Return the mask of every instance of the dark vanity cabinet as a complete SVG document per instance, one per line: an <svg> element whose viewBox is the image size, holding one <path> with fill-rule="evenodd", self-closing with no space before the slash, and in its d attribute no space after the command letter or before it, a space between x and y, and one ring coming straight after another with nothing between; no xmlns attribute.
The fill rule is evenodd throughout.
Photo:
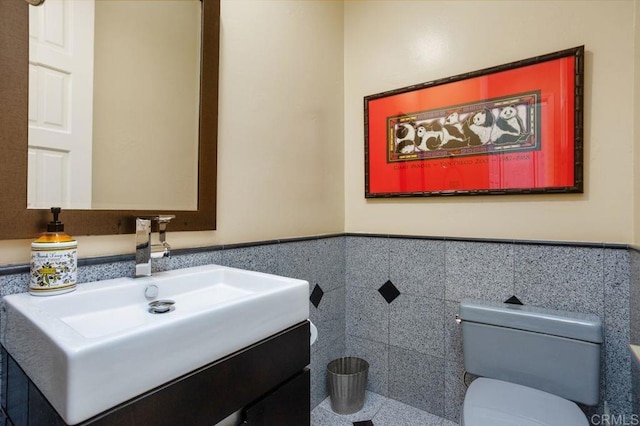
<svg viewBox="0 0 640 426"><path fill-rule="evenodd" d="M309 339L309 322L305 321L152 390L86 421L82 425L138 426L157 425L212 426L236 413L231 424L247 426L302 426L310 424L310 376L307 366L310 360ZM23 426L66 425L64 422L7 352L2 350L2 407L7 425ZM167 356L159 346L150 352L149 356Z"/></svg>

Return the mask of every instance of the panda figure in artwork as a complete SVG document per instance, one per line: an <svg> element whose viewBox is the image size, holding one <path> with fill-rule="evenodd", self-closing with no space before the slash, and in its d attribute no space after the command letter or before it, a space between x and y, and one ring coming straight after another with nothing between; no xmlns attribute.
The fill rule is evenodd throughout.
<svg viewBox="0 0 640 426"><path fill-rule="evenodd" d="M491 141L495 144L499 144L518 143L526 139L528 135L526 128L518 114L517 108L513 105L510 105L503 108L499 111L498 117L491 133Z"/></svg>
<svg viewBox="0 0 640 426"><path fill-rule="evenodd" d="M469 116L464 122L462 127L464 135L469 139L469 146L478 146L487 144L491 139L491 135L493 128L495 119L491 111L485 108L469 115Z"/></svg>
<svg viewBox="0 0 640 426"><path fill-rule="evenodd" d="M413 124L409 123L403 123L398 125L395 132L395 154L408 154L412 153L416 151L416 130Z"/></svg>
<svg viewBox="0 0 640 426"><path fill-rule="evenodd" d="M459 121L460 119L458 111L453 111L446 116L443 126L443 142L440 148L447 149L454 149L468 146L468 138L463 134L462 125Z"/></svg>
<svg viewBox="0 0 640 426"><path fill-rule="evenodd" d="M437 119L430 122L422 122L418 124L416 132L417 136L416 143L417 150L422 151L438 150L443 143L443 128Z"/></svg>

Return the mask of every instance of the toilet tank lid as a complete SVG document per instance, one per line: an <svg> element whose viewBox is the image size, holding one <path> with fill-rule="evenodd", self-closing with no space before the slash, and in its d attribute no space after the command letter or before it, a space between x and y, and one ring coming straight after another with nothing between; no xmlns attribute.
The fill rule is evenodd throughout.
<svg viewBox="0 0 640 426"><path fill-rule="evenodd" d="M474 322L548 334L568 338L596 343L603 343L602 321L596 315L549 309L532 306L469 300L463 300L460 304L460 318L464 321Z"/></svg>

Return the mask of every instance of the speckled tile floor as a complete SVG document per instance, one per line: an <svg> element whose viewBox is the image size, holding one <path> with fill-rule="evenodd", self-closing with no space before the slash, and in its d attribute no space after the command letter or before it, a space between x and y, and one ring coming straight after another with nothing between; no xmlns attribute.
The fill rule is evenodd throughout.
<svg viewBox="0 0 640 426"><path fill-rule="evenodd" d="M365 405L359 412L349 415L338 415L331 410L329 396L311 412L311 426L458 426L453 422L380 395L367 391Z"/></svg>

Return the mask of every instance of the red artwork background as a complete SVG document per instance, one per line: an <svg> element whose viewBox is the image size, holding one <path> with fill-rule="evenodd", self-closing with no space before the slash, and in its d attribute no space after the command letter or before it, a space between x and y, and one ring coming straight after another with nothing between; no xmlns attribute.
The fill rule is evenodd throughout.
<svg viewBox="0 0 640 426"><path fill-rule="evenodd" d="M435 195L475 193L525 192L543 192L538 190L564 189L558 192L581 192L581 187L576 191L575 163L575 118L576 48L568 56L479 76L417 89L409 88L365 98L367 144L366 197L401 195ZM540 119L540 150L518 153L496 153L474 156L387 163L387 117L512 95L537 90L541 92Z"/></svg>

